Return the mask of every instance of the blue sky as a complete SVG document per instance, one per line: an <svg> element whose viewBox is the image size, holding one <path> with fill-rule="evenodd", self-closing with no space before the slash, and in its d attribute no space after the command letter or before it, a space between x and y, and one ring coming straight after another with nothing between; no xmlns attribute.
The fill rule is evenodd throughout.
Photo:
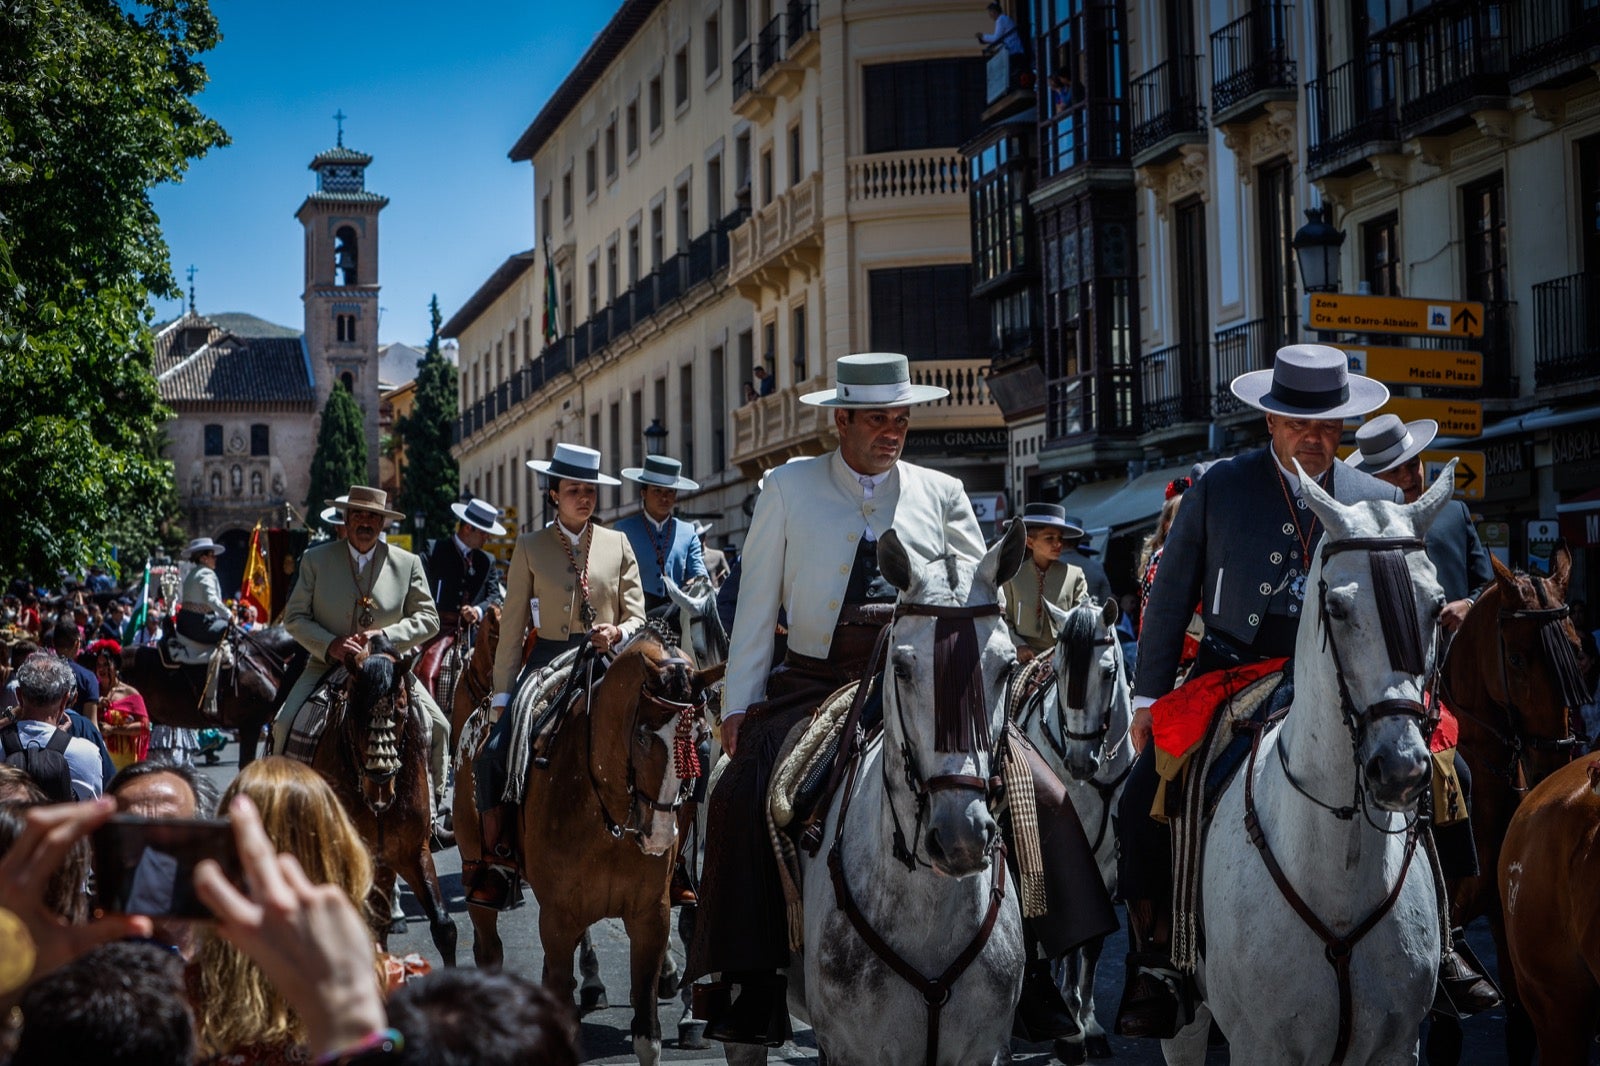
<svg viewBox="0 0 1600 1066"><path fill-rule="evenodd" d="M362 0L211 0L225 39L204 58L211 80L198 105L227 129L234 143L194 163L182 184L156 187L152 195L181 285L193 264L198 307L201 312L247 312L296 329L302 326L303 232L293 214L316 180L307 165L316 153L335 144L334 112L344 110L345 144L373 155L366 187L391 198L380 218L381 340L421 344L428 336L427 300L436 292L447 319L506 256L533 244L532 165L508 161L510 147L617 8L610 0L559 4L545 0L466 0L448 4ZM179 301L158 301L158 321L182 313Z"/></svg>

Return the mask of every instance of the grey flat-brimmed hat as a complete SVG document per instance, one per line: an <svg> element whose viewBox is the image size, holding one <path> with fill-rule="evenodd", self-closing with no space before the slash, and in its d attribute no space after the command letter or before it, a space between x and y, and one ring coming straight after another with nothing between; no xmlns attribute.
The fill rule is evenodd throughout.
<svg viewBox="0 0 1600 1066"><path fill-rule="evenodd" d="M213 552L219 556L225 553L225 547L208 537L201 537L190 541L184 550L183 555L185 559L193 560L208 552Z"/></svg>
<svg viewBox="0 0 1600 1066"><path fill-rule="evenodd" d="M588 447L564 443L557 443L551 460L528 460L526 466L553 479L563 479L610 486L619 486L620 481L600 471L600 453Z"/></svg>
<svg viewBox="0 0 1600 1066"><path fill-rule="evenodd" d="M1357 450L1345 459L1346 463L1365 473L1375 475L1390 471L1418 455L1433 441L1438 431L1438 422L1432 419L1421 419L1405 423L1395 414L1382 414L1370 420L1357 429L1355 436Z"/></svg>
<svg viewBox="0 0 1600 1066"><path fill-rule="evenodd" d="M492 503L472 497L468 502L457 502L450 505L451 511L463 522L493 536L504 536L508 530L498 521L499 511Z"/></svg>
<svg viewBox="0 0 1600 1066"><path fill-rule="evenodd" d="M1056 504L1039 502L1026 504L1019 517L1027 527L1039 526L1060 529L1068 539L1079 538L1085 536L1085 530L1079 525L1069 519L1063 506Z"/></svg>
<svg viewBox="0 0 1600 1066"><path fill-rule="evenodd" d="M695 491L701 486L696 482L681 475L681 461L664 455L646 455L642 467L625 468L620 471L622 478L644 485L681 491Z"/></svg>
<svg viewBox="0 0 1600 1066"><path fill-rule="evenodd" d="M369 486L355 485L350 488L349 493L331 500L325 500L325 504L347 513L351 511L364 511L378 514L393 520L405 518L404 514L389 507L387 501L388 495L385 490Z"/></svg>
<svg viewBox="0 0 1600 1066"><path fill-rule="evenodd" d="M1320 419L1355 418L1372 412L1388 402L1389 392L1386 386L1365 376L1350 373L1347 355L1341 350L1324 345L1296 344L1278 349L1272 369L1249 372L1234 378L1230 387L1235 396L1250 406L1267 413L1289 417Z"/></svg>
<svg viewBox="0 0 1600 1066"><path fill-rule="evenodd" d="M703 537L714 528L714 523L703 521L695 521L695 532L697 536Z"/></svg>
<svg viewBox="0 0 1600 1066"><path fill-rule="evenodd" d="M836 408L865 409L908 406L946 398L950 392L942 387L911 384L908 357L897 353L863 353L841 356L835 366L836 388L809 393L800 397L801 402L810 405Z"/></svg>

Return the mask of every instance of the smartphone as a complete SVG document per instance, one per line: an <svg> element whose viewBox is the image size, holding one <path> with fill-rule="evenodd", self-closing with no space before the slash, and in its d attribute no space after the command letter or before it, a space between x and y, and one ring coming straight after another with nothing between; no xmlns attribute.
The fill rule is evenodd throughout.
<svg viewBox="0 0 1600 1066"><path fill-rule="evenodd" d="M244 882L232 825L227 819L164 819L130 815L116 815L94 831L92 838L95 907L102 912L189 919L208 919L213 916L194 892L194 870L200 861L209 858L218 862L225 876L236 885Z"/></svg>

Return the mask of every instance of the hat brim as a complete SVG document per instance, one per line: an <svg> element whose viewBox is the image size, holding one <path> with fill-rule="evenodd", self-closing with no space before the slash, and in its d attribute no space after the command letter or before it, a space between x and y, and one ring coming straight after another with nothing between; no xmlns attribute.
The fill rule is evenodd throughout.
<svg viewBox="0 0 1600 1066"><path fill-rule="evenodd" d="M201 555L208 553L213 553L220 556L226 552L225 547L219 544L213 544L188 550L185 554L186 558L192 561L196 559Z"/></svg>
<svg viewBox="0 0 1600 1066"><path fill-rule="evenodd" d="M1246 404L1265 413L1300 418L1325 419L1349 419L1363 416L1376 410L1388 402L1390 395L1388 388L1381 383L1361 375L1351 375L1348 379L1348 397L1343 403L1327 409L1305 408L1286 404L1271 395L1273 371L1269 369L1249 372L1239 376L1230 383L1230 389L1237 398Z"/></svg>
<svg viewBox="0 0 1600 1066"><path fill-rule="evenodd" d="M498 521L493 522L489 525L485 525L475 520L467 514L467 506L458 502L450 504L450 509L458 518L462 522L493 536L505 536L508 530Z"/></svg>
<svg viewBox="0 0 1600 1066"><path fill-rule="evenodd" d="M547 460L528 460L525 465L539 474L556 478L560 480L570 480L586 483L608 486L620 486L622 482L601 472L591 476L579 476L567 471L551 473L550 468L552 464Z"/></svg>
<svg viewBox="0 0 1600 1066"><path fill-rule="evenodd" d="M359 511L378 514L382 515L393 520L401 520L406 517L403 513L385 508L367 505L357 502L334 500L325 500L325 505L344 512Z"/></svg>
<svg viewBox="0 0 1600 1066"><path fill-rule="evenodd" d="M800 402L813 406L846 409L881 409L933 402L949 397L949 390L941 387L924 385L910 385L908 394L887 402L877 401L855 401L838 399L837 389L821 390L799 396Z"/></svg>
<svg viewBox="0 0 1600 1066"><path fill-rule="evenodd" d="M1375 475L1390 471L1418 455L1430 445L1438 433L1438 421L1431 419L1420 419L1403 424L1413 439L1412 445L1391 460L1382 465L1368 463L1359 449L1343 460L1346 464L1364 473Z"/></svg>
<svg viewBox="0 0 1600 1066"><path fill-rule="evenodd" d="M620 472L622 478L646 486L669 489L677 491L694 491L700 488L699 483L687 478L680 476L670 481L662 480L642 468L624 468Z"/></svg>
<svg viewBox="0 0 1600 1066"><path fill-rule="evenodd" d="M1059 529L1068 537L1081 538L1087 534L1085 530L1062 519L1041 516L1037 517L1019 516L1025 527L1047 527Z"/></svg>
<svg viewBox="0 0 1600 1066"><path fill-rule="evenodd" d="M344 519L336 507L326 507L319 514L319 518L323 523L331 525L344 525Z"/></svg>

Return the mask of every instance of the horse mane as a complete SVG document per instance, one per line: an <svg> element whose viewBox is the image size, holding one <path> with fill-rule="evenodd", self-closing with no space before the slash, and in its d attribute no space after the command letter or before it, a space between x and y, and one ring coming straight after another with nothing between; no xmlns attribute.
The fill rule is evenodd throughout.
<svg viewBox="0 0 1600 1066"><path fill-rule="evenodd" d="M647 618L645 622L635 634L635 639L647 637L652 639L664 649L669 649L675 646L677 635L671 632L665 621L659 618Z"/></svg>
<svg viewBox="0 0 1600 1066"><path fill-rule="evenodd" d="M1068 614L1058 641L1066 677L1066 694L1068 705L1074 708L1085 707L1087 683L1096 641L1096 624L1099 618L1099 609L1090 601L1074 607Z"/></svg>

